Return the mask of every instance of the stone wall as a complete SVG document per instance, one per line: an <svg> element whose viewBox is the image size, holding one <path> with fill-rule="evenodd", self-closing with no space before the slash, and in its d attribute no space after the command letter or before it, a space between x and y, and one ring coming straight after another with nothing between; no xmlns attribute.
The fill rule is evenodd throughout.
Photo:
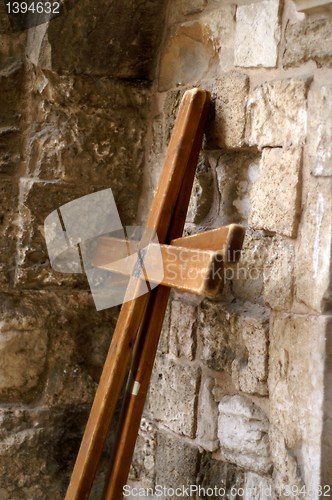
<svg viewBox="0 0 332 500"><path fill-rule="evenodd" d="M150 102L150 87L163 24L163 14L160 1L118 2L80 0L72 10L51 22L23 32L12 32L2 2L0 8L0 250L0 491L0 499L63 499L117 316L117 309L96 312L85 276L56 273L52 271L48 260L43 231L45 217L64 203L95 191L111 187L124 225L135 220L144 162L146 133Z"/></svg>
<svg viewBox="0 0 332 500"><path fill-rule="evenodd" d="M161 485L171 488L193 485L226 489L210 498L274 498L318 498L318 485L332 485L331 416L331 313L332 123L332 16L327 14L306 16L297 12L292 1L279 2L275 0L228 2L209 0L171 0L168 5L168 15L152 106L153 115L149 130L150 146L149 161L145 173L145 186L151 192L156 183L180 99L186 87L200 86L212 92L213 110L197 172L185 232L191 233L233 222L243 223L247 229L242 258L237 267L226 269L227 284L220 300L212 301L172 292L131 472L131 484L145 488ZM148 199L145 192L140 210L146 214Z"/></svg>

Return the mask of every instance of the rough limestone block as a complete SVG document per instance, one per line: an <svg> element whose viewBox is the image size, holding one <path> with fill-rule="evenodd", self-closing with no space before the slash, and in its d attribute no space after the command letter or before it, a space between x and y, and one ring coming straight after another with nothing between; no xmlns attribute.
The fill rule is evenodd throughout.
<svg viewBox="0 0 332 500"><path fill-rule="evenodd" d="M192 360L194 356L195 346L195 335L196 313L196 307L190 304L187 304L177 300L173 300L171 304L171 315L169 337L169 349L171 354L178 357L184 357L190 360Z"/></svg>
<svg viewBox="0 0 332 500"><path fill-rule="evenodd" d="M332 217L332 202L331 198L332 186L332 178L314 178L312 181L305 203L305 208L302 220L299 243L296 256L296 267L295 274L296 296L298 300L303 302L308 306L317 311L323 311L328 310L331 306L332 301L331 290L331 277L330 273L331 267L331 255L332 237L331 233Z"/></svg>
<svg viewBox="0 0 332 500"><path fill-rule="evenodd" d="M197 479L198 484L203 488L217 488L217 495L210 498L214 499L225 498L222 490L218 496L218 490L224 489L228 497L232 498L231 489L233 493L244 486L244 475L243 470L230 463L225 462L213 459L210 453L203 453L200 460L199 469Z"/></svg>
<svg viewBox="0 0 332 500"><path fill-rule="evenodd" d="M247 398L242 396L237 395L235 396L225 396L219 404L219 411L218 434L223 458L228 461L237 465L259 473L266 473L270 472L272 465L270 455L268 436L269 423L266 416L262 410Z"/></svg>
<svg viewBox="0 0 332 500"><path fill-rule="evenodd" d="M155 484L167 488L178 488L187 487L192 484L195 484L197 469L199 461L199 456L197 447L192 446L181 440L178 436L174 436L161 432L157 432L156 462L156 469ZM172 500L174 495L170 496L162 496L166 500Z"/></svg>
<svg viewBox="0 0 332 500"><path fill-rule="evenodd" d="M269 313L263 308L257 305L248 307L248 310L239 311L239 315L234 324L232 334L237 336L239 345L238 354L232 365L232 378L238 390L246 393L263 395L267 395L268 358L269 336Z"/></svg>
<svg viewBox="0 0 332 500"><path fill-rule="evenodd" d="M256 303L263 303L264 269L267 257L269 253L269 247L271 243L271 238L264 235L257 231L247 230L242 249L240 261L234 268L227 270L227 278L231 280L232 284L232 291L236 297L244 301L250 301Z"/></svg>
<svg viewBox="0 0 332 500"><path fill-rule="evenodd" d="M331 16L306 16L302 21L294 23L288 23L286 29L285 35L286 47L283 58L283 66L298 66L310 60L316 61L318 67L323 66L332 67L332 21Z"/></svg>
<svg viewBox="0 0 332 500"><path fill-rule="evenodd" d="M275 67L277 62L277 50L281 32L278 19L279 3L277 0L267 0L247 5L241 5L237 7L236 18L235 53L235 66L250 67L255 67L259 66L268 67Z"/></svg>
<svg viewBox="0 0 332 500"><path fill-rule="evenodd" d="M197 400L200 375L200 370L195 367L187 365L182 366L167 358L157 357L151 380L147 407L149 414L155 419L160 421L174 432L194 438L195 434L197 407Z"/></svg>
<svg viewBox="0 0 332 500"><path fill-rule="evenodd" d="M292 149L284 150L280 148L273 149L265 148L262 154L262 158L260 164L260 178L254 183L250 195L251 209L248 222L251 227L255 229L263 229L285 235L291 237L295 237L297 228L298 218L300 211L300 172L302 153L301 149Z"/></svg>
<svg viewBox="0 0 332 500"><path fill-rule="evenodd" d="M314 488L319 484L321 445L321 435L323 427L323 405L325 390L325 362L327 351L330 347L331 325L331 317L325 316L312 316L279 314L274 316L271 328L270 339L269 378L270 404L271 411L270 418L272 428L271 439L271 448L275 470L275 476L278 487L290 487L298 481L296 475L298 470L307 488ZM285 460L285 455L293 458Z"/></svg>
<svg viewBox="0 0 332 500"><path fill-rule="evenodd" d="M0 340L0 353L1 357L0 382L0 393L2 401L7 399L20 398L24 400L31 398L31 390L36 388L45 369L46 358L48 339L47 329L43 323L47 314L40 306L35 307L31 301L23 299L20 302L16 297L11 298L4 296L1 305Z"/></svg>
<svg viewBox="0 0 332 500"><path fill-rule="evenodd" d="M198 408L197 440L198 444L204 449L211 452L215 451L219 447L219 443L217 433L218 408L212 392L215 385L214 378L208 377L202 384L200 392Z"/></svg>
<svg viewBox="0 0 332 500"><path fill-rule="evenodd" d="M207 76L212 67L219 61L219 57L223 56L222 59L228 59L232 41L234 28L233 10L233 6L229 5L223 5L218 10L218 16L214 10L194 21L184 23L173 30L166 42L166 46L161 59L159 79L159 90L162 91L168 90L179 85L195 84Z"/></svg>
<svg viewBox="0 0 332 500"><path fill-rule="evenodd" d="M276 310L290 310L293 298L295 253L294 244L292 240L276 236L272 240L267 253L264 265L263 277L264 281L264 286L263 295L265 304Z"/></svg>
<svg viewBox="0 0 332 500"><path fill-rule="evenodd" d="M311 172L316 176L325 176L332 175L332 85L324 85L320 87L316 86L311 89L308 95L308 144L307 148L311 164Z"/></svg>
<svg viewBox="0 0 332 500"><path fill-rule="evenodd" d="M274 492L271 479L265 476L261 476L251 472L245 473L244 495L242 500L266 500L268 499L273 500L277 500L277 496Z"/></svg>
<svg viewBox="0 0 332 500"><path fill-rule="evenodd" d="M170 24L186 20L188 16L190 16L202 12L206 6L209 0L173 0L172 4L172 8L170 10L168 17L168 23Z"/></svg>
<svg viewBox="0 0 332 500"><path fill-rule="evenodd" d="M213 93L216 97L214 102L215 104L215 116L208 133L210 138L217 147L224 148L240 148L244 143L245 135L246 115L245 111L247 102L249 87L249 81L248 76L236 71L232 71L225 74L219 79L214 82Z"/></svg>
<svg viewBox="0 0 332 500"><path fill-rule="evenodd" d="M199 224L204 223L204 219L208 216L214 202L215 197L214 174L207 159L202 158L199 162L197 166L190 200L187 213L186 220L187 223Z"/></svg>
<svg viewBox="0 0 332 500"><path fill-rule="evenodd" d="M0 283L4 284L8 284L12 276L15 265L16 239L16 226L18 198L18 191L17 187L13 182L6 180L0 180L0 252L1 256L0 265Z"/></svg>
<svg viewBox="0 0 332 500"><path fill-rule="evenodd" d="M131 484L135 483L139 483L139 487L146 488L151 488L154 484L155 464L156 436L155 429L147 419L143 418L142 419L136 443L132 462L128 478Z"/></svg>
<svg viewBox="0 0 332 500"><path fill-rule="evenodd" d="M256 145L260 148L266 147L295 146L304 144L306 134L306 84L305 80L288 79L269 82L258 86L251 92L248 102L248 140L250 145Z"/></svg>

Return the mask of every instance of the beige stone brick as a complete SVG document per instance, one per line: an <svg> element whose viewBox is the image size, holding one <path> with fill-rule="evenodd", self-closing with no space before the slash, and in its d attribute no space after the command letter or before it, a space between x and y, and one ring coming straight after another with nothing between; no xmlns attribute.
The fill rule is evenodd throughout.
<svg viewBox="0 0 332 500"><path fill-rule="evenodd" d="M308 95L308 136L307 149L310 160L311 173L316 176L325 176L332 175L332 85L324 85L320 86L314 86L310 91Z"/></svg>
<svg viewBox="0 0 332 500"><path fill-rule="evenodd" d="M319 483L321 444L321 437L323 422L323 402L325 390L325 363L327 347L331 333L331 318L326 316L310 316L279 314L274 316L270 336L269 383L272 433L271 434L271 447L273 459L275 466L275 478L279 488L286 487L290 488L294 484L299 484L298 470L300 470L303 482L307 488L316 488Z"/></svg>
<svg viewBox="0 0 332 500"><path fill-rule="evenodd" d="M296 296L298 300L303 302L308 306L317 311L324 311L329 309L332 303L331 288L331 256L332 236L331 232L332 220L332 202L331 198L332 186L332 178L316 178L311 180L311 185L305 201L305 207L302 219L299 242L296 255L296 267L295 274Z"/></svg>
<svg viewBox="0 0 332 500"><path fill-rule="evenodd" d="M272 480L268 477L259 475L255 473L249 472L245 474L244 495L242 500L264 500L269 498L271 500L277 500L277 496L274 490L273 491Z"/></svg>
<svg viewBox="0 0 332 500"><path fill-rule="evenodd" d="M157 357L152 376L149 392L147 410L152 417L161 422L173 431L186 436L195 437L196 425L198 387L200 376L200 370L193 366L185 365L181 365L172 360L165 358Z"/></svg>
<svg viewBox="0 0 332 500"><path fill-rule="evenodd" d="M214 10L194 21L188 22L178 26L172 30L166 42L166 46L161 59L159 78L159 90L162 91L168 90L179 85L194 85L207 76L209 71L213 69L215 65L219 64L221 54L225 60L229 57L232 43L234 29L233 8L231 5L223 5L218 10L218 16Z"/></svg>
<svg viewBox="0 0 332 500"><path fill-rule="evenodd" d="M273 309L278 310L290 310L293 299L295 254L294 243L292 240L276 236L272 240L270 245L268 251L264 265L263 277L264 281L264 302Z"/></svg>
<svg viewBox="0 0 332 500"><path fill-rule="evenodd" d="M256 67L260 66L267 67L275 67L277 62L277 50L280 38L279 13L279 4L278 0L267 0L247 5L241 5L237 6L236 19L235 54L235 66L250 67Z"/></svg>
<svg viewBox="0 0 332 500"><path fill-rule="evenodd" d="M277 80L262 84L253 89L249 96L248 105L248 140L250 145L256 145L260 148L265 147L296 146L304 144L306 133L306 80L286 79L284 80Z"/></svg>
<svg viewBox="0 0 332 500"><path fill-rule="evenodd" d="M219 404L219 412L218 433L223 459L235 464L258 473L269 473L272 467L268 437L269 422L266 416L262 410L247 398L239 395L233 396L225 396Z"/></svg>
<svg viewBox="0 0 332 500"><path fill-rule="evenodd" d="M213 391L215 384L214 378L209 377L202 382L199 399L198 412L197 421L198 419L197 428L197 434L196 438L199 446L208 451L212 452L218 449L219 443L217 433L218 409L217 404L213 396Z"/></svg>
<svg viewBox="0 0 332 500"><path fill-rule="evenodd" d="M215 96L215 117L208 132L210 138L217 147L239 149L244 143L245 135L246 115L245 110L247 102L249 87L249 78L244 74L236 71L232 71L222 75L222 77L215 81L213 87L212 91Z"/></svg>
<svg viewBox="0 0 332 500"><path fill-rule="evenodd" d="M265 148L262 154L262 158L260 164L260 178L254 183L250 195L251 207L248 224L255 229L263 229L292 237L296 235L297 226L300 209L300 173L302 153L301 149L292 149L284 150L280 148L271 149Z"/></svg>
<svg viewBox="0 0 332 500"><path fill-rule="evenodd" d="M196 307L192 305L174 299L171 304L171 314L169 338L169 349L171 354L178 357L183 357L192 360L195 354L195 341Z"/></svg>
<svg viewBox="0 0 332 500"><path fill-rule="evenodd" d="M284 66L298 66L310 60L315 61L318 66L325 66L332 67L332 21L330 16L326 15L317 16L306 16L303 20L295 22L288 22L285 34L286 47L283 58L283 62Z"/></svg>

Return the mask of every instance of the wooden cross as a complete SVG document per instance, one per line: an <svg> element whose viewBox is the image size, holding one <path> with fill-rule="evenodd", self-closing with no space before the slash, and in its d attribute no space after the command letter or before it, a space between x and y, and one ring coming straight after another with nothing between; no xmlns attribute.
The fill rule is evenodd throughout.
<svg viewBox="0 0 332 500"><path fill-rule="evenodd" d="M66 500L82 500L88 498L113 417L116 404L127 373L130 360L132 381L128 388L118 428L116 447L104 493L104 499L117 500L122 499L122 490L128 475L139 427L169 295L170 287L211 297L221 292L223 284L223 265L227 262L236 262L239 258L244 236L243 226L232 225L181 238L209 107L210 99L208 92L200 89L193 89L184 94L167 151L165 161L146 224L147 228L156 232L159 238L164 275L160 285L149 293L127 301L122 306L83 438L66 496ZM101 237L98 242L93 264L97 267L124 275L128 275L128 265L122 264L124 242L110 237ZM137 296L142 280L142 273L131 273L125 298ZM148 244L143 235L141 242L132 247L132 259L137 259L139 249ZM152 282L158 278L150 272L148 278ZM138 269L143 272L143 266L140 260ZM177 272L170 272L170 261L173 267Z"/></svg>

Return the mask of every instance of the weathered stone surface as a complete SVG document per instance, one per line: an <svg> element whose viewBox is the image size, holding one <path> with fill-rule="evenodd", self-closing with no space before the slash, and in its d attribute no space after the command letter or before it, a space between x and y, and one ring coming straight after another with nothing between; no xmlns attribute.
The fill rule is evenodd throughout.
<svg viewBox="0 0 332 500"><path fill-rule="evenodd" d="M0 352L2 361L0 372L0 397L4 400L20 399L25 400L30 399L33 395L32 390L36 388L45 369L48 338L47 326L43 324L48 313L39 306L35 307L32 302L28 300L22 301L3 295L1 307L0 338Z"/></svg>
<svg viewBox="0 0 332 500"><path fill-rule="evenodd" d="M332 175L332 89L332 85L322 85L321 87L315 86L311 88L308 97L308 143L307 148L311 164L311 172L316 176L325 176Z"/></svg>
<svg viewBox="0 0 332 500"><path fill-rule="evenodd" d="M197 479L198 486L205 488L212 500L219 500L222 498L226 498L225 493L231 497L234 493L244 486L243 479L244 481L244 475L243 471L232 464L213 459L210 453L203 453L201 457ZM210 495L211 491L207 489L212 488L216 494L214 495Z"/></svg>
<svg viewBox="0 0 332 500"><path fill-rule="evenodd" d="M158 352L162 354L168 354L169 350L169 334L170 330L171 312L171 300L169 300L168 303L165 314L159 342L158 347Z"/></svg>
<svg viewBox="0 0 332 500"><path fill-rule="evenodd" d="M269 382L271 413L271 424L275 430L271 436L271 447L275 469L275 477L278 487L286 487L291 488L291 484L296 484L296 475L298 470L307 488L316 488L319 483L320 459L320 442L322 429L325 359L327 347L326 343L331 333L329 317L319 316L287 315L274 315L270 337L270 353ZM286 455L292 458L285 460Z"/></svg>
<svg viewBox="0 0 332 500"><path fill-rule="evenodd" d="M193 305L184 303L176 300L173 300L171 304L171 315L169 345L170 353L178 357L183 357L192 360L195 354L195 345L196 341L195 337L196 309Z"/></svg>
<svg viewBox="0 0 332 500"><path fill-rule="evenodd" d="M192 366L182 366L167 358L157 357L152 377L149 393L147 409L153 418L160 421L174 432L191 437L195 437L196 424L197 406L198 386L200 379L200 370Z"/></svg>
<svg viewBox="0 0 332 500"><path fill-rule="evenodd" d="M305 139L306 125L306 82L303 80L287 79L285 80L278 80L262 84L254 89L249 96L248 105L248 140L250 145L256 145L260 148L265 147L296 146L303 144Z"/></svg>
<svg viewBox="0 0 332 500"><path fill-rule="evenodd" d="M156 485L160 485L169 488L187 487L192 484L195 484L196 475L199 457L197 448L182 441L177 437L172 436L162 432L157 432L156 464L156 474L155 481ZM165 500L172 500L173 496L164 496Z"/></svg>
<svg viewBox="0 0 332 500"><path fill-rule="evenodd" d="M227 270L227 276L232 282L232 290L235 296L241 300L245 301L249 301L263 304L264 269L269 252L269 247L271 243L271 238L263 235L262 233L255 231L247 230L245 237L241 254L240 262L232 269Z"/></svg>
<svg viewBox="0 0 332 500"><path fill-rule="evenodd" d="M324 311L329 309L332 303L331 288L331 277L330 273L331 267L331 256L332 236L331 232L332 220L332 202L331 198L332 186L332 179L317 178L313 179L305 202L305 206L300 233L300 237L296 257L296 269L295 273L296 295L297 299L317 311Z"/></svg>
<svg viewBox="0 0 332 500"><path fill-rule="evenodd" d="M263 395L267 395L268 357L269 335L269 316L267 311L263 308L259 306L251 306L246 309L239 310L239 315L234 323L233 330L237 337L239 346L237 356L232 365L232 378L238 390L247 393Z"/></svg>
<svg viewBox="0 0 332 500"><path fill-rule="evenodd" d="M256 67L260 66L267 67L275 67L277 62L277 50L281 32L279 24L279 4L278 0L266 0L246 5L241 5L237 6L236 19L235 54L235 66L250 67Z"/></svg>
<svg viewBox="0 0 332 500"><path fill-rule="evenodd" d="M310 60L315 61L318 66L325 66L332 67L332 21L330 16L306 16L303 20L295 23L288 22L285 33L286 47L283 58L283 62L284 66L297 66Z"/></svg>
<svg viewBox="0 0 332 500"><path fill-rule="evenodd" d="M167 21L170 24L186 20L188 16L190 16L202 12L207 5L209 0L176 0L172 2L171 10L170 9Z"/></svg>
<svg viewBox="0 0 332 500"><path fill-rule="evenodd" d="M268 473L272 468L267 431L268 432L269 424L265 414L261 409L248 399L242 396L237 395L224 397L219 404L219 415L218 432L222 453L225 460L258 473Z"/></svg>
<svg viewBox="0 0 332 500"><path fill-rule="evenodd" d="M263 278L264 282L264 289L263 294L265 304L276 310L290 310L293 298L295 254L294 243L292 240L275 236L272 240L268 250L264 264Z"/></svg>
<svg viewBox="0 0 332 500"><path fill-rule="evenodd" d="M245 111L246 107L249 88L249 80L247 76L240 72L232 71L222 75L222 77L215 81L213 87L212 91L215 96L215 116L209 131L209 138L217 147L226 148L240 148L244 143L245 135L246 115Z"/></svg>
<svg viewBox="0 0 332 500"><path fill-rule="evenodd" d="M260 164L260 177L253 185L250 195L251 207L249 219L249 225L255 229L263 229L285 235L291 237L295 237L296 233L301 200L300 183L300 172L302 153L301 149L284 150L280 148L271 149L265 148L262 154L262 158Z"/></svg>
<svg viewBox="0 0 332 500"><path fill-rule="evenodd" d="M52 63L53 69L59 72L71 72L96 75L108 75L120 78L133 78L148 79L153 77L156 52L162 31L164 2L144 0L139 0L133 4L129 1L119 2L102 0L97 3L92 4L86 0L78 2L68 13L51 21L48 30L48 37L52 52Z"/></svg>
<svg viewBox="0 0 332 500"><path fill-rule="evenodd" d="M131 485L138 483L140 488L151 488L154 486L155 464L156 440L156 433L154 427L147 419L143 418L141 422L140 428L135 447L135 450L129 474L129 480Z"/></svg>
<svg viewBox="0 0 332 500"><path fill-rule="evenodd" d="M214 65L218 64L220 56L224 56L225 62L229 57L229 53L234 31L233 7L230 5L223 5L218 10L218 15L213 11L201 17L197 20L185 23L177 27L171 32L162 55L159 78L159 90L164 91L175 87L178 85L195 84L205 77Z"/></svg>
<svg viewBox="0 0 332 500"><path fill-rule="evenodd" d="M15 224L17 215L18 195L18 189L13 182L6 180L0 180L0 252L1 256L0 267L0 284L8 284L15 265L16 239L16 229Z"/></svg>
<svg viewBox="0 0 332 500"><path fill-rule="evenodd" d="M202 382L199 399L198 410L197 436L196 436L198 444L207 451L214 451L219 447L219 443L217 434L218 408L212 393L215 383L214 378L209 377Z"/></svg>
<svg viewBox="0 0 332 500"><path fill-rule="evenodd" d="M210 164L215 165L219 194L220 198L218 210L221 222L224 225L237 222L240 223L246 223L248 218L250 207L250 202L249 195L252 185L259 176L259 165L260 155L256 153L242 152L231 152L233 153L214 154L209 157Z"/></svg>
<svg viewBox="0 0 332 500"><path fill-rule="evenodd" d="M265 500L269 499L273 500L277 500L277 496L274 492L271 479L264 476L260 476L254 473L250 472L245 475L244 493L243 500Z"/></svg>
<svg viewBox="0 0 332 500"><path fill-rule="evenodd" d="M203 223L205 218L208 217L210 211L213 205L215 192L214 187L214 176L210 165L207 159L202 158L197 167L190 200L186 218L186 222L197 224Z"/></svg>

